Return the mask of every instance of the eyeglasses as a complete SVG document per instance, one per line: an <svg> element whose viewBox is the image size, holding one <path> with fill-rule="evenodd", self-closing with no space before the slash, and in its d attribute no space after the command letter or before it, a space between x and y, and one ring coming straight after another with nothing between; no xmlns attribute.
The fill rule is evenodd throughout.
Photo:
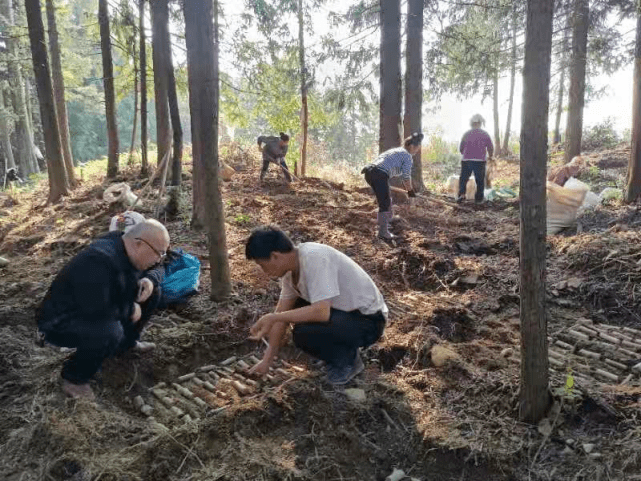
<svg viewBox="0 0 641 481"><path fill-rule="evenodd" d="M149 242L142 238L134 238L143 242L153 250L159 257L161 261L166 257L167 253L168 252L163 252L159 251L152 245Z"/></svg>

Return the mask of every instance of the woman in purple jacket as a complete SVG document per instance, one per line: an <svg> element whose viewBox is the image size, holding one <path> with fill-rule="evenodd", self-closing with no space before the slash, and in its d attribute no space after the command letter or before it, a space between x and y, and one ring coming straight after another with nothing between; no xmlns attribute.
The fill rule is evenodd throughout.
<svg viewBox="0 0 641 481"><path fill-rule="evenodd" d="M485 121L480 114L475 114L470 121L471 129L464 134L460 144L460 151L462 156L457 203L461 203L465 199L466 185L472 173L474 174L476 185L475 203L482 203L484 198L485 177L486 165L486 152L489 160L491 160L493 155L493 143L488 133L481 128Z"/></svg>

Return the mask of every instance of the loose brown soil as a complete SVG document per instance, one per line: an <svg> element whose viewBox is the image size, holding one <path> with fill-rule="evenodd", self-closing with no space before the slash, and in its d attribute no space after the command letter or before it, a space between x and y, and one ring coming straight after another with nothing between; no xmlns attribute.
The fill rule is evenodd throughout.
<svg viewBox="0 0 641 481"><path fill-rule="evenodd" d="M129 354L106 362L92 385L98 396L96 404L65 399L59 387L60 366L67 354L54 347L37 345L34 311L57 271L90 240L107 231L110 217L122 209L102 202L103 179L86 178L81 186L60 204L44 207L46 184L27 194L0 193L0 254L11 262L0 270L0 478L11 480L382 480L397 468L420 480L555 480L638 479L641 386L637 375L627 384L583 384L578 377L573 388L565 390L567 371L551 369L551 387L561 414L550 412L551 433L518 422L519 350L519 201L504 200L482 205L449 206L446 198L435 193L416 205L398 204L392 230L399 238L392 245L375 239L375 201L366 189L310 178L286 187L272 171L265 184L257 186L257 160L242 152L227 161L242 170L222 186L233 291L228 300L217 304L209 300L209 265L204 259L200 293L185 306L157 313L144 338L158 344L153 354ZM279 287L244 258L244 242L252 227L277 222L296 242L315 241L331 245L351 256L371 274L387 300L392 315L383 340L364 352L366 371L352 386L365 390L366 402L349 401L344 392L325 383L316 368L291 345L284 349L283 358L305 367L306 375L254 396L234 397L226 410L191 423L172 422L163 430L135 410L132 400L138 394L150 401L149 388L159 382L174 382L178 376L237 354L262 353L262 347L246 339L250 324L274 307ZM554 338L581 318L616 326L640 327L641 217L639 206L623 206L615 201L580 216L578 226L549 239L547 279L550 335ZM189 229L189 207L186 201L175 219L165 219L174 245L206 258L207 236ZM607 167L606 183L619 182L624 173L626 150L617 150L588 156L588 164ZM430 348L438 343L454 352L457 358L438 368L432 363ZM499 161L498 178L508 185L518 183L518 164ZM191 196L191 166L186 164L183 201ZM147 216L155 211L154 202L146 201L139 210ZM132 186L137 182L131 169L120 176Z"/></svg>

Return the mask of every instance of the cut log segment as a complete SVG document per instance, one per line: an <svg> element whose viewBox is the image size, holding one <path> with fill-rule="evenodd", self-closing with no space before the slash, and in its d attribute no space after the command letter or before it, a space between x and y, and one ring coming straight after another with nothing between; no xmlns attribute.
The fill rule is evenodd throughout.
<svg viewBox="0 0 641 481"><path fill-rule="evenodd" d="M178 382L184 382L193 378L196 376L196 373L190 373L182 376L178 377Z"/></svg>
<svg viewBox="0 0 641 481"><path fill-rule="evenodd" d="M249 364L242 360L240 360L235 364L242 369L247 370L250 368Z"/></svg>
<svg viewBox="0 0 641 481"><path fill-rule="evenodd" d="M569 335L577 339L585 341L589 341L591 339L588 335L581 332L576 331L576 330L571 329L567 331Z"/></svg>
<svg viewBox="0 0 641 481"><path fill-rule="evenodd" d="M237 358L236 356L233 356L225 360L220 363L221 366L226 366L230 365L235 362L236 362Z"/></svg>
<svg viewBox="0 0 641 481"><path fill-rule="evenodd" d="M230 384L240 395L247 395L251 393L252 389L246 385L236 380L232 380Z"/></svg>

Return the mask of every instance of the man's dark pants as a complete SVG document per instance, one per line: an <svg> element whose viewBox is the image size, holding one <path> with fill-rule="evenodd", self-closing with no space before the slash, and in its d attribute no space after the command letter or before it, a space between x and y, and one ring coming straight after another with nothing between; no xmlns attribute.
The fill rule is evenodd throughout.
<svg viewBox="0 0 641 481"><path fill-rule="evenodd" d="M276 163L283 168L283 172L288 182L292 182L292 178L289 172L289 170L284 158L281 158L280 161L274 163ZM263 157L263 163L260 178L262 180L268 171L269 165L272 161L268 158Z"/></svg>
<svg viewBox="0 0 641 481"><path fill-rule="evenodd" d="M153 311L160 301L161 295L160 288L155 288L149 299L141 306L142 312L141 318L136 324L126 323L126 328L118 319L108 319L98 322L88 322L84 320L65 317L60 318L50 325L42 324L38 327L44 335L47 342L61 347L76 348L76 352L64 363L61 375L66 380L75 384L87 384L91 378L100 368L105 359L123 353L135 345L140 336L142 329L147 323Z"/></svg>
<svg viewBox="0 0 641 481"><path fill-rule="evenodd" d="M459 181L459 190L458 194L459 198L465 196L466 188L467 183L472 173L474 173L475 181L477 186L475 196L475 201L482 201L484 197L484 192L486 161L470 160L463 160L461 163L461 173Z"/></svg>
<svg viewBox="0 0 641 481"><path fill-rule="evenodd" d="M381 312L371 315L365 315L358 311L347 312L331 308L329 322L295 324L293 330L293 339L296 346L311 355L324 361L329 365L340 367L350 365L354 362L359 347L367 347L373 344L382 336L385 325L385 319ZM301 307L307 303L301 299L297 303L296 307Z"/></svg>

